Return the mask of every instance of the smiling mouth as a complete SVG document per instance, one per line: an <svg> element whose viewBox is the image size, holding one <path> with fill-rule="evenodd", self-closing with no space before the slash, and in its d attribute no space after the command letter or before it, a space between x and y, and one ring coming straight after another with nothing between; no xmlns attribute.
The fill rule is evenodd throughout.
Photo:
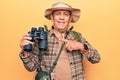
<svg viewBox="0 0 120 80"><path fill-rule="evenodd" d="M58 23L63 24L65 24L65 22L59 21L58 22Z"/></svg>

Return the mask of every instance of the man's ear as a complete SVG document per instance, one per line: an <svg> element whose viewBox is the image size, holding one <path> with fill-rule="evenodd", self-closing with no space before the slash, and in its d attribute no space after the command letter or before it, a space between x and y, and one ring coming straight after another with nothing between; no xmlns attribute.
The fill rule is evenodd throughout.
<svg viewBox="0 0 120 80"><path fill-rule="evenodd" d="M53 15L50 15L51 20L53 23Z"/></svg>
<svg viewBox="0 0 120 80"><path fill-rule="evenodd" d="M72 20L72 16L70 16L70 18L69 22L73 21Z"/></svg>

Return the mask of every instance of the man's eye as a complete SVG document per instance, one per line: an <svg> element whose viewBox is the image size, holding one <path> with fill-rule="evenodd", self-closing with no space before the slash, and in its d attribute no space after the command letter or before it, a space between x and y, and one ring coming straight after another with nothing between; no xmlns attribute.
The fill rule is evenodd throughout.
<svg viewBox="0 0 120 80"><path fill-rule="evenodd" d="M68 16L70 15L66 13L66 14L63 15Z"/></svg>
<svg viewBox="0 0 120 80"><path fill-rule="evenodd" d="M70 15L66 13L65 15L67 16Z"/></svg>
<svg viewBox="0 0 120 80"><path fill-rule="evenodd" d="M55 13L55 15L59 15L61 13Z"/></svg>

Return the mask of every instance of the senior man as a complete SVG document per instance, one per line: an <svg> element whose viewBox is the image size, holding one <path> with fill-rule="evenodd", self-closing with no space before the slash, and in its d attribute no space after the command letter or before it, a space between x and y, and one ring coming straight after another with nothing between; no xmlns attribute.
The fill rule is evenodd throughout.
<svg viewBox="0 0 120 80"><path fill-rule="evenodd" d="M43 55L41 63L39 60L39 55L38 57L39 51L38 46L36 43L38 42L31 42L31 38L29 34L25 34L21 40L20 43L21 50L20 55L21 60L22 60L25 67L28 71L32 71L36 70L39 66L41 67L43 71L49 72L54 62L57 57L63 43L65 43L65 44L62 50L59 58L56 65L53 70L51 74L51 79L54 80L85 80L85 76L83 64L82 60L86 57L86 59L92 63L98 63L100 60L100 56L97 50L90 45L86 39L82 36L80 32L76 32L74 31L79 37L80 41L78 41L76 37L73 36L74 33L73 32L68 30L69 28L69 24L71 23L75 23L80 17L80 9L72 8L70 5L63 2L58 2L54 4L53 4L51 8L47 9L45 12L45 17L50 20L52 21L52 26L47 35L48 47L48 51L49 55ZM34 46L33 50L30 52L24 51L24 46L29 44L33 44L31 45ZM68 34L66 33L69 32ZM37 64L40 63L42 64ZM66 35L66 39L65 37Z"/></svg>

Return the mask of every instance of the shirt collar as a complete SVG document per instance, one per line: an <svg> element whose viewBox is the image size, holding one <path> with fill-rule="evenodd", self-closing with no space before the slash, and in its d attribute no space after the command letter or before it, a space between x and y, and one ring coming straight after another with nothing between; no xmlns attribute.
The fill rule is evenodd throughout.
<svg viewBox="0 0 120 80"><path fill-rule="evenodd" d="M51 29L48 34L49 38L50 37L54 36L55 38L55 34L53 29Z"/></svg>
<svg viewBox="0 0 120 80"><path fill-rule="evenodd" d="M48 37L53 37L51 36L55 37L56 37L56 36L54 32L53 28L51 28L48 33ZM71 33L69 34L67 35L72 37Z"/></svg>

